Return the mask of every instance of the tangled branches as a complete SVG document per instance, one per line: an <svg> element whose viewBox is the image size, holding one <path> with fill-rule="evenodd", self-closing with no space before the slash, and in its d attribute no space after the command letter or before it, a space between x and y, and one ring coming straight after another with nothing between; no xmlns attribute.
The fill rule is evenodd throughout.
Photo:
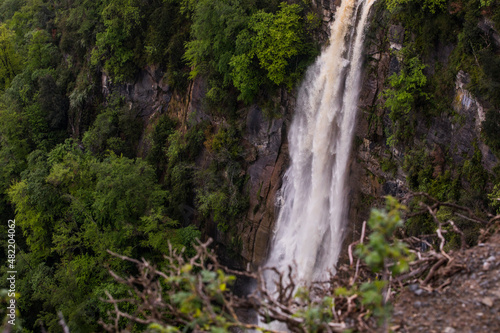
<svg viewBox="0 0 500 333"><path fill-rule="evenodd" d="M125 279L110 271L116 281L129 287L131 297L116 299L108 292L106 302L113 306L108 319L99 321L105 330L111 332L129 332L135 324L143 325L149 332L176 332L186 330L192 332L202 332L211 331L215 326L225 332L232 328L253 329L260 328L257 324L244 323L236 314L243 309L251 309L267 323L277 321L285 324L291 332L342 332L350 325L345 324L354 313L361 314L359 306L355 303L356 295L336 296L330 292L343 285L349 274L346 268L326 282L316 282L307 289L299 287L290 268L286 276L272 267L276 278L276 292L269 291L264 279L264 268L255 273L235 271L221 265L214 254L209 250L210 240L195 247L196 255L187 261L182 254L171 248L166 258L167 264L161 270L144 259L140 261L108 251L112 255L135 264L139 273ZM257 286L251 294L239 298L230 290L229 285L235 278L244 276L255 280ZM133 304L135 309L132 314L123 310L125 304ZM266 328L266 332L277 332L272 329Z"/></svg>
<svg viewBox="0 0 500 333"><path fill-rule="evenodd" d="M408 284L419 283L423 289L440 290L446 286L447 282L434 285L437 278L453 274L464 268L454 263L452 251L446 250L444 234L453 232L460 236L462 250L466 246L464 235L452 218L441 222L436 211L442 206L451 207L458 216L487 226L500 218L496 216L487 221L475 216L471 210L454 204L440 202L423 193L417 193L413 196L423 196L432 203L419 202L420 211L407 215L430 214L436 225L436 234L423 237L408 237L402 240L394 239L393 235L403 224L399 212L404 208L394 198L388 198L386 209L373 210L369 221L363 224L360 240L348 246L349 263L337 267L337 272L325 281L317 281L305 286L296 280L291 266L286 273L273 268L261 268L256 272L234 271L220 264L215 255L209 248L211 240L195 246L196 254L187 260L184 254L171 248L161 269L144 260L137 260L110 252L114 256L135 264L138 274L125 278L109 271L116 281L127 286L129 290L129 298L116 298L108 292L106 302L112 305L108 319L99 321L108 332L130 332L135 325L150 332L205 332L209 331L226 332L236 329L257 329L269 332L278 332L266 324L275 321L280 323L292 332L342 332L348 329L364 332L372 332L376 330L389 331L391 310L390 301L394 293ZM244 296L236 296L230 287L238 276L255 281L254 291ZM250 311L259 316L261 323L241 319L240 311ZM265 274L273 276L273 283L266 282Z"/></svg>

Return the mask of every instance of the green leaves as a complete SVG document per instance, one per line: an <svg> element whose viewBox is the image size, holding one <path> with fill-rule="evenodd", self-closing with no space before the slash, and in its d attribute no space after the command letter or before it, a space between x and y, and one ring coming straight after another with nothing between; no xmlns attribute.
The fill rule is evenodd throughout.
<svg viewBox="0 0 500 333"><path fill-rule="evenodd" d="M399 274L408 268L408 260L410 259L408 250L404 244L396 239L392 244L390 240L396 229L403 226L403 222L400 217L399 209L405 209L405 207L400 205L397 200L391 197L387 197L387 208L382 210L376 209L372 209L368 224L372 231L370 235L368 244L360 244L357 249L357 253L363 258L368 266L375 272L380 272L388 268L393 274Z"/></svg>
<svg viewBox="0 0 500 333"><path fill-rule="evenodd" d="M301 18L299 14L301 10L298 5L289 5L282 3L279 10L276 14L266 13L261 11L253 15L250 21L250 29L254 31L253 45L255 49L255 54L259 60L260 65L267 73L268 78L277 85L279 85L285 82L285 75L289 60L294 56L298 55L303 45L301 36L302 32ZM292 82L287 82L288 86L291 87Z"/></svg>
<svg viewBox="0 0 500 333"><path fill-rule="evenodd" d="M237 37L239 32L247 26L249 17L248 12L250 9L245 2L234 0L202 0L195 3L191 3L190 6L194 10L193 15L193 24L191 30L193 40L186 44L186 52L185 57L189 64L194 68L191 75L194 77L199 73L208 74L211 70L221 74L223 79L222 85L227 86L231 81L229 62L232 56L235 52L235 45L234 41Z"/></svg>
<svg viewBox="0 0 500 333"><path fill-rule="evenodd" d="M282 2L277 12L269 12L264 9L256 10L250 1L220 0L213 1L203 0L196 3L190 2L185 2L193 11L192 40L186 44L186 51L185 58L193 68L191 75L194 77L200 73L211 75L216 73L222 77L221 87L225 89L232 83L240 92L239 99L250 103L259 91L262 86L279 86L284 84L290 89L302 73L301 58L309 58L312 54L306 46L306 32L305 26L311 23L304 23L302 18L303 12L301 7L296 4L292 5ZM206 95L215 97L219 94L212 92Z"/></svg>
<svg viewBox="0 0 500 333"><path fill-rule="evenodd" d="M362 304L368 307L381 322L390 317L390 308L385 299L387 291L388 281L391 274L398 275L408 270L411 256L406 245L398 240L392 240L392 236L397 229L403 225L400 215L400 210L407 209L394 198L390 196L386 198L386 209L372 209L368 225L372 231L368 239L368 244L358 244L356 251L360 258L364 260L368 267L374 272L382 274L382 279L375 279L374 281L363 283L358 291L362 298ZM338 295L349 295L349 291L345 289L337 289Z"/></svg>
<svg viewBox="0 0 500 333"><path fill-rule="evenodd" d="M134 73L137 69L134 63L135 53L134 51L135 47L134 42L143 17L141 11L139 4L136 0L108 0L107 5L103 10L101 14L105 27L105 31L98 33L96 37L96 48L92 52L92 64L97 65L100 61L104 61L104 67L113 77L116 81L121 82L131 78Z"/></svg>
<svg viewBox="0 0 500 333"><path fill-rule="evenodd" d="M401 8L402 6L407 5L412 3L416 3L420 6L422 10L429 10L433 15L436 11L445 9L446 4L448 0L386 0L385 3L388 10L392 12L396 10Z"/></svg>
<svg viewBox="0 0 500 333"><path fill-rule="evenodd" d="M193 240L201 234L193 227L174 231L177 223L167 217L163 206L167 193L156 183L156 175L152 167L141 159L131 159L111 153L102 160L82 151L73 141L69 140L64 144L59 145L48 154L38 150L28 157L28 167L21 180L9 188L10 201L15 205L17 222L26 238L35 265L46 261L55 272L51 287L52 293L40 296L40 302L50 302L51 306L64 309L66 318L74 325L88 327L96 324L84 314L93 310L88 298L110 278L106 272L105 265L121 272L127 267L117 258L109 259L107 249L127 255L161 258L163 253L168 252L167 239L172 239L176 248L191 247ZM49 318L52 308L44 308Z"/></svg>
<svg viewBox="0 0 500 333"><path fill-rule="evenodd" d="M0 26L0 91L2 91L10 85L10 83L14 78L21 70L21 60L17 53L15 49L14 38L14 33L7 28L6 24L1 23Z"/></svg>
<svg viewBox="0 0 500 333"><path fill-rule="evenodd" d="M37 31L30 32L31 38L28 48L28 68L33 71L39 69L44 69L52 67L54 68L57 66L59 58L59 51L57 47L51 42L50 37L48 33L42 30L35 30Z"/></svg>
<svg viewBox="0 0 500 333"><path fill-rule="evenodd" d="M500 214L500 184L496 184L491 194L488 195L488 197L491 201L491 205L495 208L497 209L497 214Z"/></svg>
<svg viewBox="0 0 500 333"><path fill-rule="evenodd" d="M403 141L411 136L413 132L410 122L410 112L415 109L417 99L429 99L428 95L423 90L427 83L427 79L423 72L426 65L422 64L418 56L408 59L403 69L399 74L394 73L389 79L390 88L383 91L383 97L386 98L385 106L390 109L389 117L393 125L393 133L388 139L388 144L393 146L399 141Z"/></svg>
<svg viewBox="0 0 500 333"><path fill-rule="evenodd" d="M291 60L295 57L304 53L304 35L302 21L300 14L302 9L297 5L289 5L281 2L280 9L276 14L259 11L251 16L247 29L240 32L236 41L237 53L231 57L230 63L232 70L233 84L241 91L240 98L248 102L256 93L261 83L259 72L262 71L270 81L276 85L286 84L288 88L292 87L297 77L289 66Z"/></svg>

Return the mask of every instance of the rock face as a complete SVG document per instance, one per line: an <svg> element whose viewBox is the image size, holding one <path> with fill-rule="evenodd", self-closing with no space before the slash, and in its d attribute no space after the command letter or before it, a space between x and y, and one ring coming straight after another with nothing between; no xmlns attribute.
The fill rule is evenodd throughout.
<svg viewBox="0 0 500 333"><path fill-rule="evenodd" d="M282 145L283 137L283 120L275 120L270 122L266 121L260 123L258 131L249 135L248 140L256 139L253 144L257 149L257 159L248 167L249 183L249 187L250 209L246 217L246 222L241 229L241 234L244 238L242 256L248 261L256 265L261 264L267 256L267 251L272 231L272 226L275 219L275 208L274 210L276 192L281 186L281 179L286 167L288 156L287 145ZM255 109L249 113L248 121L262 116L260 110ZM251 127L250 131L255 130L255 127Z"/></svg>
<svg viewBox="0 0 500 333"><path fill-rule="evenodd" d="M242 257L256 268L266 260L274 222L277 217L278 207L276 203L277 195L282 183L282 178L289 164L288 146L285 129L288 125L289 110L293 110L294 98L283 92L281 100L281 114L285 116L280 119L267 119L259 108L255 106L251 107L247 113L245 137L246 144L254 150L255 154L249 164L247 171L249 178L249 192L250 208L247 214L245 222L240 226L239 233L242 237L243 243Z"/></svg>
<svg viewBox="0 0 500 333"><path fill-rule="evenodd" d="M455 111L428 119L419 119L417 123L413 143L408 146L389 147L386 143L384 128L391 125L386 111L383 107L383 102L381 95L387 77L400 71L400 60L391 51L402 49L405 31L399 26L392 26L388 29L386 48L382 49L374 45L385 45L380 42L385 36L379 34L374 40L368 41L368 53L374 55L367 63L362 91L359 103L359 112L356 130L356 140L353 151L350 180L351 188L351 202L349 217L351 229L345 240L345 246L359 238L359 231L363 221L369 217L370 206L383 204L383 196L388 195L402 198L408 193L409 188L403 166L407 153L413 149L421 148L432 158L435 178L454 165L461 165L467 160L471 159L477 146L482 155L482 166L490 173L499 161L481 138L481 125L485 118L485 110L479 99L472 95L466 88L470 80L467 73L460 70L456 77L453 103L449 106ZM436 60L445 64L453 49L452 45L436 45L429 67L429 75L433 75Z"/></svg>
<svg viewBox="0 0 500 333"><path fill-rule="evenodd" d="M130 109L136 116L141 119L144 126L143 134L139 141L137 152L138 156L145 157L151 146L150 141L146 138L147 128L154 124L154 119L168 110L173 98L179 99L178 95L173 97L173 93L166 81L163 72L151 64L138 73L133 83L117 84L112 83L109 77L104 71L101 76L101 92L104 98L114 93L118 94L124 98Z"/></svg>
<svg viewBox="0 0 500 333"><path fill-rule="evenodd" d="M138 117L149 117L155 113L162 113L166 111L172 96L172 92L168 84L165 82L163 72L153 66L148 66L139 72L134 83L117 84L113 84L105 73L102 73L101 82L102 95L107 96L114 91L124 97L130 106L137 110Z"/></svg>
<svg viewBox="0 0 500 333"><path fill-rule="evenodd" d="M402 26L394 25L371 34L367 41L367 52L370 56L367 61L359 103L359 108L348 183L350 187L349 230L345 238L345 246L358 239L360 227L369 215L370 207L381 204L385 195L404 197L409 191L403 165L408 147L387 147L384 129L390 122L381 97L387 77L401 70L401 60L394 52L404 48L405 32ZM281 118L270 118L256 105L237 111L244 116L241 126L244 134L242 142L245 152L246 173L248 177L249 209L244 219L236 228L241 241L241 264L251 264L254 268L265 262L279 207L279 192L285 172L289 165L287 133L295 106L295 97L283 91L274 104L279 105ZM418 121L414 145L425 149L433 159L435 176L441 174L446 167L445 156L449 156L453 162L459 164L473 155L476 144L482 154L482 163L485 169L491 171L499 162L481 138L481 125L485 118L485 111L480 101L467 90L468 74L460 71L456 77L454 102L452 106L455 113ZM173 92L163 78L163 73L151 65L140 72L134 83L114 86L106 75L102 75L102 92L105 96L117 90L144 121L145 127L151 126L157 116L165 112L179 119L183 129L202 121L210 121L216 128L221 120L213 119L206 111L204 100L207 90L207 82L199 77L191 83L187 94L180 95ZM329 25L341 0L312 0L323 21L323 31L317 39L326 43L330 31ZM437 45L429 65L427 74L433 74L436 61L446 63L454 45ZM487 20L478 26L496 39L498 34ZM230 237L211 230L222 245L229 245ZM145 138L141 143L140 150L143 156L149 147Z"/></svg>

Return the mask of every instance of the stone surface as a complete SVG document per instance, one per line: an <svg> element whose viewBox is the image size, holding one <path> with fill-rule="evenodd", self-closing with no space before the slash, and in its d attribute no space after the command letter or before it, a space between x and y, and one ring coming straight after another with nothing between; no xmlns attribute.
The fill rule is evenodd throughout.
<svg viewBox="0 0 500 333"><path fill-rule="evenodd" d="M104 72L101 78L101 90L104 96L107 96L114 92L119 93L129 104L131 109L135 109L138 116L144 118L148 118L156 112L162 113L166 111L172 96L171 89L164 79L164 72L151 65L140 71L137 75L133 83L118 84L114 84Z"/></svg>
<svg viewBox="0 0 500 333"><path fill-rule="evenodd" d="M283 134L284 119L266 119L262 111L257 106L253 106L247 111L245 139L250 146L254 148L257 153L256 159L248 166L250 209L247 214L247 220L241 229L244 239L242 256L249 262L259 265L266 259L272 227L275 219L275 193L281 186L281 178L287 166L287 152L283 144L284 139Z"/></svg>
<svg viewBox="0 0 500 333"><path fill-rule="evenodd" d="M471 158L474 152L474 144L476 141L483 156L482 162L484 167L490 171L497 165L498 161L490 149L482 142L481 133L482 122L485 120L485 112L483 107L479 101L465 88L470 80L469 75L460 70L456 78L456 91L452 107L461 118L457 121L452 116L444 115L434 118L430 125L425 120L419 121L417 129L418 137L425 137L429 147L438 146L440 150L446 148L454 163L460 164L466 159Z"/></svg>
<svg viewBox="0 0 500 333"><path fill-rule="evenodd" d="M494 23L490 20L486 18L483 17L478 23L478 27L492 40L496 47L500 47L500 35L496 29L495 28Z"/></svg>

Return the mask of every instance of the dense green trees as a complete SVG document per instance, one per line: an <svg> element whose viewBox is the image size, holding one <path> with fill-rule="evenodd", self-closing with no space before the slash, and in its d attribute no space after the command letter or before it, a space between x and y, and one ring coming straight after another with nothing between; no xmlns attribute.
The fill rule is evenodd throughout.
<svg viewBox="0 0 500 333"><path fill-rule="evenodd" d="M260 87L285 85L291 88L303 72L307 64L315 53L315 50L305 28L306 24L304 18L306 11L304 6L292 5L282 2L276 12L268 12L269 8L275 7L270 3L259 10L252 1L203 1L194 2L186 1L187 7L193 10L192 40L188 43L185 56L193 68L191 75L195 77L198 73L221 76L220 84L213 83L208 96L215 100L220 98L221 90L225 90L231 83L240 91L239 99L250 102L256 97Z"/></svg>
<svg viewBox="0 0 500 333"><path fill-rule="evenodd" d="M437 10L444 9L447 3L447 0L425 0L421 1L413 0L386 0L386 6L390 11L394 11L404 5L411 3L415 3L415 5L419 6L423 9L429 10L431 13L435 13Z"/></svg>
<svg viewBox="0 0 500 333"><path fill-rule="evenodd" d="M21 66L21 61L15 49L14 42L14 33L10 30L9 30L5 24L0 24L0 92L11 84L10 83L15 76L20 72Z"/></svg>
<svg viewBox="0 0 500 333"><path fill-rule="evenodd" d="M232 71L233 84L241 91L240 98L250 102L252 98L257 93L262 81L265 77L276 85L286 84L290 89L300 74L300 70L293 70L290 64L292 59L307 52L303 32L303 27L300 14L301 10L298 5L289 5L282 3L279 10L276 14L259 11L250 17L247 29L242 31L238 36L236 42L236 54L231 57L230 64Z"/></svg>
<svg viewBox="0 0 500 333"><path fill-rule="evenodd" d="M92 63L97 64L99 60L104 60L104 68L116 81L123 81L131 78L137 68L134 65L134 58L141 52L136 52L136 38L141 37L137 30L140 28L142 14L139 1L129 0L114 0L112 1L103 1L104 8L101 14L105 30L97 33L96 40L96 47L92 53Z"/></svg>
<svg viewBox="0 0 500 333"><path fill-rule="evenodd" d="M292 89L318 50L311 37L320 20L307 1L250 0L0 0L0 214L18 220L18 261L21 322L26 332L35 331L42 326L51 332L61 331L56 313L61 310L73 332L99 331L97 321L110 307L98 301L106 289L116 296L125 295L124 288L112 284L105 267L127 276L133 267L108 255L107 248L136 258L144 257L161 264L169 240L177 248L185 247L192 253L191 243L201 233L193 224L209 226L237 240L232 227L248 209L247 178L244 171L247 164L242 137L244 129L238 110L252 102L261 102L279 88ZM393 125L393 144L411 138L413 121L421 114L438 114L432 96L438 96L439 81L427 73L424 64L434 46L443 41L457 45L443 77L451 83L460 68L471 74L470 91L487 99L494 105L487 112L483 132L487 143L498 151L499 60L494 43L476 24L484 11L495 23L500 21L499 5L492 1L462 0L464 7L451 14L445 10L446 0L385 0L385 4L415 37L406 37L415 51L403 59L401 71L390 78L385 96ZM115 87L134 80L138 72L147 65L154 65L174 92L172 105L178 102L189 85L189 76L203 75L209 87L205 105L215 120L211 123L190 119L174 119L168 114L154 115L147 132L135 111L117 95L103 96L100 77L104 72ZM459 166L459 176L449 172L434 177L431 158L420 150L408 155L421 163L406 168L411 187L428 191L440 199L469 198L485 201L489 177L480 164L480 155L476 150L470 162ZM148 141L151 146L144 159L137 158L139 144L147 148ZM461 187L461 181L474 183L466 194ZM5 234L1 225L0 243L5 244ZM498 196L498 185L490 198Z"/></svg>
<svg viewBox="0 0 500 333"><path fill-rule="evenodd" d="M158 261L168 245L165 239L170 239L177 247L188 246L199 234L190 227L184 230L173 229L179 225L167 216L163 207L167 194L157 182L153 168L141 159L130 159L112 154L102 160L82 151L72 140L57 146L47 155L40 151L33 151L28 158L28 167L23 173L20 181L11 186L8 193L16 209L16 219L26 238L26 259L30 267L24 267L20 275L24 283L33 284L37 278L38 270L31 274L26 274L35 267L43 267L47 272L40 289L50 288L51 293L46 294L21 287L18 291L27 297L45 303L44 310L48 312L43 316L45 325L52 331L56 329L56 310L61 310L69 320L74 332L93 330L97 328L95 320L104 315L92 302L96 302L104 285L109 279L105 269L106 265L124 273L127 267L107 254L107 249L133 256L144 256Z"/></svg>

